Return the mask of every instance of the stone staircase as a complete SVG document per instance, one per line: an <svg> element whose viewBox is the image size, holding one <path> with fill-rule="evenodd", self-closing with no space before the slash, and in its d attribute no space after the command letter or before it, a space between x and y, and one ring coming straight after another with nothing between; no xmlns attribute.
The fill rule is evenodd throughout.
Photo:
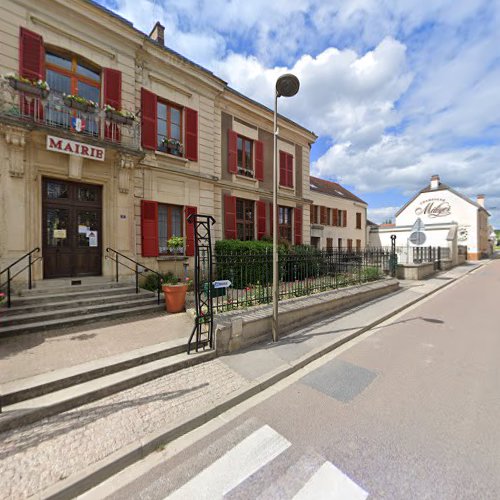
<svg viewBox="0 0 500 500"><path fill-rule="evenodd" d="M49 280L36 283L34 289L20 291L19 295L12 295L12 305L10 309L3 307L0 314L0 337L9 337L15 335L63 328L119 318L138 316L153 312L164 311L163 296L158 306L156 294L142 289L137 294L134 286L130 284L111 282L102 278L88 278L79 280Z"/></svg>

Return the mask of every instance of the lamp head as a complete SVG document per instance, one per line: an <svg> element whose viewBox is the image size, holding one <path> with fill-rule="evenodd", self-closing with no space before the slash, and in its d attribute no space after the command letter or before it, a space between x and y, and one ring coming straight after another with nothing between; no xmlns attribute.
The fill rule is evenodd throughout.
<svg viewBox="0 0 500 500"><path fill-rule="evenodd" d="M276 82L276 89L278 97L284 96L285 97L290 97L295 95L298 91L300 86L300 82L296 76L292 74L285 74L280 76Z"/></svg>

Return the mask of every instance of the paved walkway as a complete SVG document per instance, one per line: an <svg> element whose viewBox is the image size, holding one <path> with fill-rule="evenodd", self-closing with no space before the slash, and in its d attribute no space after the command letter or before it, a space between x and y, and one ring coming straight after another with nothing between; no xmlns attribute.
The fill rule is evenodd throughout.
<svg viewBox="0 0 500 500"><path fill-rule="evenodd" d="M243 398L248 397L299 367L304 363L331 349L342 340L370 325L379 322L393 313L473 270L477 265L467 264L422 282L403 282L401 291L290 334L275 344L271 342L180 371L64 413L18 429L2 433L0 440L0 498L24 498L36 494L47 495L47 489L54 491L79 476L83 477L100 468L101 461L116 462L137 453L136 459L159 444L159 438L165 435L165 429L178 429L190 419L198 418L200 424L225 404L225 409ZM139 326L116 325L107 327L115 342L140 347L137 342L147 334L149 341L161 329L163 317L145 319L140 336ZM93 348L106 355L113 354L114 344L101 349L98 340L102 334L95 332L95 336L85 337L78 342L69 338L60 340L67 346L76 343L83 354L89 356ZM50 348L51 337L45 347L40 343L30 347L31 355L20 351L6 359L14 371L18 362L37 362ZM23 374L29 370L17 368ZM53 342L54 349L59 349L58 344ZM66 352L68 361L74 359ZM60 348L59 354L64 353L64 348ZM61 360L53 360L60 366Z"/></svg>

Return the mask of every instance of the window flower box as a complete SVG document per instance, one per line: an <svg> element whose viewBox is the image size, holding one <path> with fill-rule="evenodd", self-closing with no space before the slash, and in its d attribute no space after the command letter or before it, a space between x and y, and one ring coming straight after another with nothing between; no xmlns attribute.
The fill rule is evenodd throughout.
<svg viewBox="0 0 500 500"><path fill-rule="evenodd" d="M135 122L136 118L135 114L129 111L117 110L110 105L106 105L105 110L105 115L106 119L115 123L127 125L131 125Z"/></svg>
<svg viewBox="0 0 500 500"><path fill-rule="evenodd" d="M5 77L5 78L13 89L21 92L45 99L48 97L50 91L49 87L47 83L41 80L37 81L31 81L28 79L22 77L18 77L14 75L9 75Z"/></svg>
<svg viewBox="0 0 500 500"><path fill-rule="evenodd" d="M90 113L95 113L97 110L97 104L90 100L84 98L80 96L68 95L63 95L63 101L66 106L83 112Z"/></svg>

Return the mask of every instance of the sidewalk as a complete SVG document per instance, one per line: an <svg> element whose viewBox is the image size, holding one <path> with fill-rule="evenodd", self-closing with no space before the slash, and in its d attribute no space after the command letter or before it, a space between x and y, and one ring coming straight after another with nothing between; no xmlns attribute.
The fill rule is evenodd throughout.
<svg viewBox="0 0 500 500"><path fill-rule="evenodd" d="M275 344L271 342L185 369L75 409L18 429L2 433L0 448L0 498L23 498L36 494L45 497L71 498L151 452L264 389L334 348L477 268L482 263L461 266L422 282L401 282L401 291L290 334ZM16 363L35 364L47 354L52 338L45 345L39 344L29 347L30 353L19 352L7 360L14 371ZM138 326L125 330L124 325L110 325L109 333L122 347L141 338ZM113 343L101 348L97 343L101 333L75 335L92 335L81 339L81 352L89 357L92 350L99 352L117 348ZM59 353L54 361L61 365L63 354L76 341L68 338L53 344ZM140 328L149 335L160 328L162 318L148 318ZM16 373L27 373L29 369L22 367ZM126 340L130 333L132 340Z"/></svg>

